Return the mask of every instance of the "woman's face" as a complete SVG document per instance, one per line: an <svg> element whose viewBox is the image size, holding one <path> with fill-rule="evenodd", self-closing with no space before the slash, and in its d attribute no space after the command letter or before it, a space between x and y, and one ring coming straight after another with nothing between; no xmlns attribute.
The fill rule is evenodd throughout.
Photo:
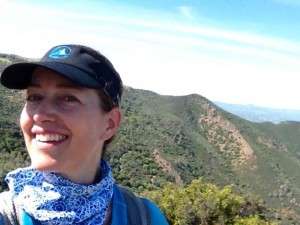
<svg viewBox="0 0 300 225"><path fill-rule="evenodd" d="M27 90L27 94L26 103L22 112L20 120L21 126L24 136L27 149L31 158L32 164L38 170L55 172L68 179L76 183L89 184L94 182L95 177L99 170L103 143L115 133L119 125L121 118L120 108L116 108L106 114L100 107L100 99L96 90L79 86L53 71L41 68L37 68L34 72L31 83Z"/></svg>

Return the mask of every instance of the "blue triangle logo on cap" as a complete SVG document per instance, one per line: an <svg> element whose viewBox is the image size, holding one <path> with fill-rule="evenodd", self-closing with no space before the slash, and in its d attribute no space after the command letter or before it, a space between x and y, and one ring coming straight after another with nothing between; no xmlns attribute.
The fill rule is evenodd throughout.
<svg viewBox="0 0 300 225"><path fill-rule="evenodd" d="M60 46L56 48L49 54L49 56L50 58L55 59L64 59L70 56L71 52L71 49L67 46Z"/></svg>

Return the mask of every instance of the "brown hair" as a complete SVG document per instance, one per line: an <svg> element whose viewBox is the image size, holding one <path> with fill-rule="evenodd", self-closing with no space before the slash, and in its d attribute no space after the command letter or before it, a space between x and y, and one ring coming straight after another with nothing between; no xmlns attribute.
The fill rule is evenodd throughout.
<svg viewBox="0 0 300 225"><path fill-rule="evenodd" d="M114 71L112 72L118 76L119 78L117 81L113 82L106 82L104 89L100 89L98 90L98 94L100 98L100 108L105 112L109 112L114 108L119 106L121 99L123 91L123 88L122 81L118 73L115 69L112 63L103 55L100 52L93 49L89 47L84 46L80 46L91 55L99 60L109 68L109 70ZM104 142L102 150L102 158L104 157L107 149L108 144L112 142L115 137L115 135L112 136L112 137ZM107 88L111 89L111 86L118 93L117 98L118 99L112 99L106 89Z"/></svg>
<svg viewBox="0 0 300 225"><path fill-rule="evenodd" d="M86 46L82 46L80 47L90 55L99 60L99 61L109 72L109 74L113 74L114 79L107 79L102 81L105 81L105 85L102 91L106 93L107 96L111 99L115 106L119 106L121 99L123 88L121 77L114 67L112 63L103 55L98 51Z"/></svg>

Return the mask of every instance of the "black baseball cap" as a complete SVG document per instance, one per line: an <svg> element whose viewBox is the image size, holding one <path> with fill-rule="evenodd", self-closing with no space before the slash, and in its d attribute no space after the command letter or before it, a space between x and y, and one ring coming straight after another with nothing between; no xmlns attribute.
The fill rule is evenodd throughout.
<svg viewBox="0 0 300 225"><path fill-rule="evenodd" d="M26 89L30 83L33 72L38 67L44 67L52 70L78 84L89 88L100 89L105 91L116 105L119 106L121 100L122 90L122 81L118 73L108 59L97 51L86 46L78 45L60 45L52 48L38 61L13 64L5 68L0 77L1 84L6 87L12 89Z"/></svg>

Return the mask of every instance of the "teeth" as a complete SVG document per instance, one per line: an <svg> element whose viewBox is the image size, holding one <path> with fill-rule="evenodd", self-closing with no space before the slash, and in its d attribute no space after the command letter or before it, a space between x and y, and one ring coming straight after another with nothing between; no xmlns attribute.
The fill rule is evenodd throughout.
<svg viewBox="0 0 300 225"><path fill-rule="evenodd" d="M40 141L44 142L49 141L60 141L66 139L66 136L65 135L57 134L37 134L36 137L37 140Z"/></svg>

